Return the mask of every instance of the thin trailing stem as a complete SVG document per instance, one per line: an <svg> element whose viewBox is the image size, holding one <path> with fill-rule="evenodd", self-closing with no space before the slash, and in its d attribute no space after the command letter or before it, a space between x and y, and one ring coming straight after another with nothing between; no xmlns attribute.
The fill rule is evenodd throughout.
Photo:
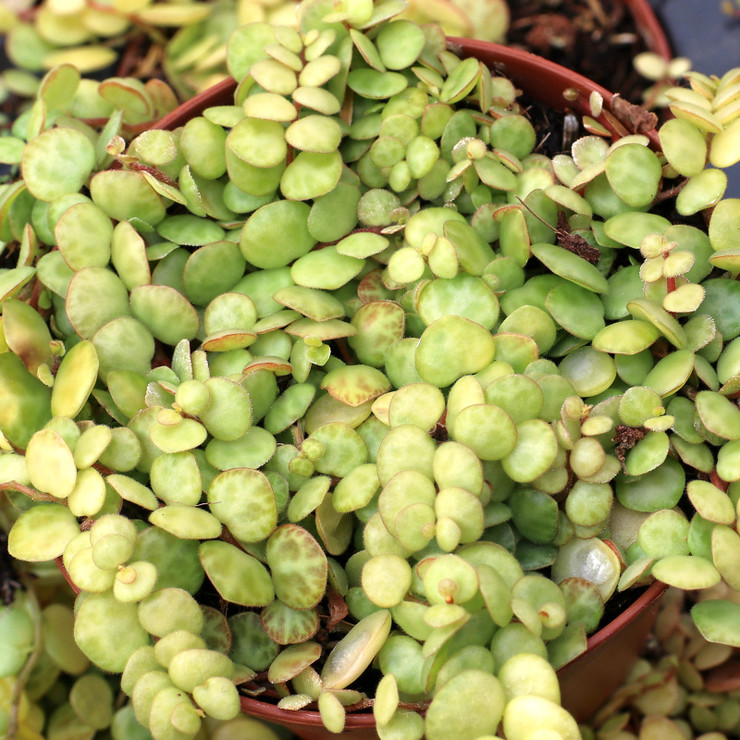
<svg viewBox="0 0 740 740"><path fill-rule="evenodd" d="M49 494L43 493L38 491L34 488L20 484L15 481L12 481L0 484L0 491L16 491L25 495L34 501L39 502L58 502L59 499Z"/></svg>

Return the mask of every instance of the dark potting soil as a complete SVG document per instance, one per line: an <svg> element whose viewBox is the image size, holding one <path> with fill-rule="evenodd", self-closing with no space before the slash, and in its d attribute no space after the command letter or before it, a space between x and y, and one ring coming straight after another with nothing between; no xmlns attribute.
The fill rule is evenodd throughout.
<svg viewBox="0 0 740 740"><path fill-rule="evenodd" d="M506 45L526 50L568 67L593 80L612 92L617 92L632 102L641 102L641 93L648 83L635 72L632 62L635 55L648 49L636 26L632 15L622 0L509 0L511 19Z"/></svg>

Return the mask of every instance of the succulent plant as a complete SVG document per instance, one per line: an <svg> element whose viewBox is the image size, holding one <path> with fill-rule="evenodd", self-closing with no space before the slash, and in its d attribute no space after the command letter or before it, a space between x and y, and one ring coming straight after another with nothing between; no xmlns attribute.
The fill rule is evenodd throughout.
<svg viewBox="0 0 740 740"><path fill-rule="evenodd" d="M103 3L92 3L81 0L43 0L39 2L21 0L0 7L0 32L6 33L5 50L13 66L2 73L0 91L33 98L38 84L38 75L60 64L71 64L85 74L100 74L115 67L117 76L146 80L164 77L183 100L223 79L227 74L225 66L225 44L232 29L247 22L293 23L296 0L273 2L266 0L208 0L204 2L155 2L151 0L113 0Z"/></svg>
<svg viewBox="0 0 740 740"><path fill-rule="evenodd" d="M64 737L64 727L74 723L81 737L93 737L96 731L110 726L114 715L114 694L116 679L102 674L78 648L73 638L73 611L71 605L72 593L57 568L42 567L35 570L33 575L8 573L3 569L5 591L0 613L0 737L12 740L41 740L45 738Z"/></svg>
<svg viewBox="0 0 740 740"><path fill-rule="evenodd" d="M633 60L633 65L642 77L654 83L642 92L643 106L649 108L668 105L668 99L663 95L676 85L676 81L692 69L691 61L685 57L677 57L669 60L654 52L647 51L636 55Z"/></svg>
<svg viewBox="0 0 740 740"><path fill-rule="evenodd" d="M660 611L645 653L635 665L626 681L583 729L583 738L608 737L617 740L634 740L638 737L650 736L692 740L699 737L709 740L729 740L740 732L740 665L738 648L706 641L696 628L688 613L687 593L670 588L662 601ZM698 600L717 598L717 593L707 592L698 593ZM723 597L730 596L724 588L720 588Z"/></svg>
<svg viewBox="0 0 740 740"><path fill-rule="evenodd" d="M440 0L431 3L418 0L412 0L401 16L422 24L432 22L438 24L449 36L473 37L498 43L504 43L509 29L511 12L509 0L494 0L484 3L478 3L471 0Z"/></svg>
<svg viewBox="0 0 740 740"><path fill-rule="evenodd" d="M119 677L100 670L76 645L73 635L74 616L72 607L75 595L56 564L25 564L19 573L15 571L15 563L5 560L6 544L3 538L1 544L0 583L2 591L0 610L0 737L4 740L88 740L105 737L115 740L151 740L151 734L136 720L132 701L123 701L119 690ZM279 734L258 719L241 716L228 721L206 719L197 740L224 740L230 737L248 737L252 740L279 740Z"/></svg>
<svg viewBox="0 0 740 740"><path fill-rule="evenodd" d="M209 0L205 2L156 2L152 0L115 0L95 5L81 0L19 0L0 7L0 32L6 34L5 49L12 66L0 73L0 97L12 94L33 99L38 87L38 76L59 64L72 64L84 74L101 74L115 66L117 76L142 80L164 78L183 101L228 76L226 65L226 42L235 27L254 21L295 26L297 0ZM441 23L449 35L472 36L492 41L502 41L507 28L509 13L506 0L490 0L483 4L449 0L432 4L412 3L405 14L418 21Z"/></svg>
<svg viewBox="0 0 740 740"><path fill-rule="evenodd" d="M0 352L0 486L14 522L8 539L11 556L28 562L60 561L77 590L74 641L95 666L121 676L136 718L159 740L197 735L204 715L227 720L240 712L239 687L289 709L317 706L327 729L340 732L348 708L373 708L381 738L434 739L493 737L501 721L508 740L579 737L576 721L562 708L555 669L582 652L612 594L655 578L689 591L724 583L739 589L740 301L738 235L740 200L723 199L727 168L740 158L737 69L719 79L689 73L690 87L667 92L675 117L653 138L628 132L629 120L592 94L585 135L551 158L539 151L542 122L507 80L473 57L459 58L439 28L395 18L403 3L312 0L301 5L299 28L258 22L236 29L228 43L228 70L238 82L232 104L211 106L173 130L143 127L173 99L163 84L150 89L117 77L90 88L69 64L48 71L32 109L0 143L0 158L20 173L0 190L0 236L15 264L0 274L2 329ZM737 646L740 607L729 598L697 603L692 615L706 639Z"/></svg>

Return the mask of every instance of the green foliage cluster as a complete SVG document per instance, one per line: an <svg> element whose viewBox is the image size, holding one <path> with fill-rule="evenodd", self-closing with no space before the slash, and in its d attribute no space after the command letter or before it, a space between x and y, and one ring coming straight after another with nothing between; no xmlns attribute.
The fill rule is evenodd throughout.
<svg viewBox="0 0 740 740"><path fill-rule="evenodd" d="M665 596L647 649L626 680L583 730L584 739L600 738L616 740L635 740L639 737L655 737L664 740L728 740L740 733L740 682L738 670L739 648L706 641L688 616L690 602L717 597L712 591L700 592L689 599L685 593L670 588Z"/></svg>
<svg viewBox="0 0 740 740"><path fill-rule="evenodd" d="M225 48L230 34L236 27L255 22L295 26L297 0L206 0L202 2L139 0L113 0L103 3L91 3L84 0L16 0L0 7L0 33L5 34L4 45L11 66L0 73L0 99L15 95L25 99L35 97L40 75L60 64L71 64L84 74L102 74L114 67L117 75L134 77L143 81L154 78L164 78L182 101L228 77ZM502 42L508 26L509 12L507 0L490 0L484 4L450 0L442 3L413 3L404 15L419 22L438 22L449 36L472 36L486 40Z"/></svg>
<svg viewBox="0 0 740 740"><path fill-rule="evenodd" d="M5 51L12 66L0 74L0 92L24 97L34 97L38 84L38 75L60 64L72 64L84 74L99 74L115 66L118 74L143 79L164 77L183 100L226 77L224 48L229 34L236 26L251 22L290 23L294 21L296 1L272 2L265 0L207 0L203 2L155 2L151 0L113 0L103 3L91 3L84 0L44 0L40 2L18 1L0 6L0 32L5 33Z"/></svg>
<svg viewBox="0 0 740 740"><path fill-rule="evenodd" d="M74 616L71 601L71 591L58 570L46 568L24 577L15 586L10 603L0 606L0 737L22 740L40 740L66 737L70 727L74 727L79 736L92 738L97 733L121 722L114 718L114 699L118 681L94 667L73 641ZM123 737L118 730L113 736Z"/></svg>
<svg viewBox="0 0 740 740"><path fill-rule="evenodd" d="M582 652L613 593L657 579L682 589L740 588L740 455L740 252L737 245L740 200L723 198L727 168L740 159L740 69L715 79L690 72L690 87L667 92L675 116L655 137L625 133L617 115L594 93L586 106L588 134L551 159L538 151L540 122L529 118L512 81L449 49L441 28L396 18L405 6L396 0L310 0L302 4L298 27L251 22L232 33L226 50L234 98L203 108L171 129L149 125L175 100L168 86L119 77L88 85L73 65L57 65L42 78L35 103L0 142L0 158L19 174L0 189L0 240L18 257L0 275L0 481L12 519L9 553L22 562L60 561L77 589L73 640L96 668L119 674L136 720L158 740L193 738L205 719L229 720L240 712L240 691L271 695L285 710L316 707L328 729L341 732L348 708L372 707L381 738L446 740L453 725L469 740L492 737L501 723L507 740L578 739L578 724L561 706L556 669ZM692 611L697 628L710 641L740 645L740 607L730 597L702 600Z"/></svg>

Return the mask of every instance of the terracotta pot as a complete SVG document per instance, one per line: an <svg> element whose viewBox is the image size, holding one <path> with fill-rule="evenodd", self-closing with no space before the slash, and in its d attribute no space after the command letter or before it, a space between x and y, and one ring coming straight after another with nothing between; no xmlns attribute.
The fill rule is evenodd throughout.
<svg viewBox="0 0 740 740"><path fill-rule="evenodd" d="M626 677L641 652L654 624L661 598L668 587L663 583L655 582L616 618L590 637L586 651L558 671L563 704L579 722L584 722L600 708Z"/></svg>
<svg viewBox="0 0 740 740"><path fill-rule="evenodd" d="M589 639L587 651L558 671L563 705L579 722L584 722L609 698L624 679L638 657L655 621L661 597L667 588L664 584L656 582L643 592L633 604ZM317 711L285 711L270 703L242 696L241 704L243 713L282 726L303 740L328 740L336 736L324 728ZM372 713L358 714L348 714L344 731L341 736L350 740L372 740L378 737Z"/></svg>
<svg viewBox="0 0 740 740"><path fill-rule="evenodd" d="M664 28L656 16L650 3L646 0L623 0L633 16L637 30L648 49L660 55L667 60L672 58L673 54L672 49Z"/></svg>
<svg viewBox="0 0 740 740"><path fill-rule="evenodd" d="M632 605L589 639L587 651L559 671L563 704L581 723L598 709L624 679L637 658L651 629L656 616L660 599L666 588L664 584L654 583L638 597ZM601 93L608 111L613 94L579 74L527 52L481 41L459 38L449 38L450 47L464 56L475 56L491 67L510 76L518 87L533 98L559 110L571 110L581 115L590 113L588 100L592 92ZM324 740L335 736L324 729L317 711L286 711L268 702L242 697L242 710L247 714L283 726L303 740ZM173 128L200 114L208 106L232 103L235 84L230 78L195 97L159 122L155 128ZM353 740L369 740L377 737L372 713L348 715L343 737ZM632 0L628 3L640 15L646 31L667 45L649 5L642 0ZM656 131L648 133L655 146L658 140ZM608 126L614 125L607 115L600 120ZM575 91L566 99L563 95L564 90Z"/></svg>

